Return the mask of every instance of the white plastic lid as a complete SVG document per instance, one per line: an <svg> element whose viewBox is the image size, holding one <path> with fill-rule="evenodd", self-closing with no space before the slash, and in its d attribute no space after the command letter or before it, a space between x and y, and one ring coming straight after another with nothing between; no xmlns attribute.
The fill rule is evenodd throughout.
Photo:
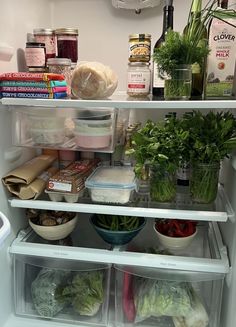
<svg viewBox="0 0 236 327"><path fill-rule="evenodd" d="M90 176L89 176L85 182L85 186L88 188L99 188L122 189L131 189L129 190L135 189L136 185L135 179L135 175L133 171L133 168L129 167L108 167L102 166L97 168L96 169Z"/></svg>

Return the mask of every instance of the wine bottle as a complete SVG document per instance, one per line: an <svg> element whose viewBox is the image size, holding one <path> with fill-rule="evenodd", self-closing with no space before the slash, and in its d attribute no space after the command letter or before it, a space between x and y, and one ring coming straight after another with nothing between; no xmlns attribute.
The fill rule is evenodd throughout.
<svg viewBox="0 0 236 327"><path fill-rule="evenodd" d="M173 4L173 0L165 0L165 5L163 9L163 28L162 33L160 37L157 41L154 46L153 52L155 52L155 49L159 48L164 41L168 28L173 29L173 13L174 9ZM158 69L157 63L153 62L153 86L152 91L153 97L164 97L164 79L161 78Z"/></svg>
<svg viewBox="0 0 236 327"><path fill-rule="evenodd" d="M188 24L184 29L183 33L190 38L194 38L194 36L200 33L201 37L199 43L196 45L199 47L203 47L207 45L207 41L208 37L207 29L201 21L202 0L193 0L191 10L191 24ZM202 62L194 63L192 66L192 82L191 95L191 99L202 99L203 95L205 79L206 63L206 57Z"/></svg>

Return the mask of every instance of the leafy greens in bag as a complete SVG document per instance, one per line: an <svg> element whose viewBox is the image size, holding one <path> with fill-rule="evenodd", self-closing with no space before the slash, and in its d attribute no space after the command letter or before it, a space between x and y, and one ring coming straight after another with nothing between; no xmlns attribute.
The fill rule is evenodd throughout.
<svg viewBox="0 0 236 327"><path fill-rule="evenodd" d="M188 312L191 308L191 295L188 284L183 282L165 281L146 278L135 278L135 287L134 298L136 311L136 315L135 322L139 322L153 316L155 317L162 316L186 316Z"/></svg>
<svg viewBox="0 0 236 327"><path fill-rule="evenodd" d="M71 304L76 312L81 315L92 316L96 314L99 310L100 306L103 302L104 297L103 284L103 272L99 271L95 271L83 272L85 271L75 273L69 283L57 290L57 299L62 303Z"/></svg>
<svg viewBox="0 0 236 327"><path fill-rule="evenodd" d="M32 300L34 304L36 310L40 316L47 317L53 317L58 313L65 307L65 303L58 301L55 294L57 289L69 275L68 272L53 270L55 269L49 269L43 268L39 273L34 281L32 282L31 287Z"/></svg>

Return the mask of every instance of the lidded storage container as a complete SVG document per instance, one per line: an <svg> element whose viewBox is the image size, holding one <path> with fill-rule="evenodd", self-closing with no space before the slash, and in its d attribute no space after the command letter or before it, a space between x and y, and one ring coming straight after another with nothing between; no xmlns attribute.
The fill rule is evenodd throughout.
<svg viewBox="0 0 236 327"><path fill-rule="evenodd" d="M85 183L85 185L89 190L92 201L96 202L109 203L123 204L128 203L131 197L132 193L136 189L135 175L132 167L107 167L103 166L97 168L88 178Z"/></svg>
<svg viewBox="0 0 236 327"><path fill-rule="evenodd" d="M78 29L72 28L60 28L55 30L57 47L57 57L62 58L66 58L71 59L71 63L76 63L78 60Z"/></svg>
<svg viewBox="0 0 236 327"><path fill-rule="evenodd" d="M46 48L46 61L48 58L52 58L56 56L56 49L55 38L55 34L53 29L48 29L38 28L33 30L34 37L36 41L37 42L44 43Z"/></svg>
<svg viewBox="0 0 236 327"><path fill-rule="evenodd" d="M68 94L70 94L71 76L72 76L71 69L71 60L66 58L49 58L47 61L47 65L50 73L62 74L64 77L67 83L67 90Z"/></svg>

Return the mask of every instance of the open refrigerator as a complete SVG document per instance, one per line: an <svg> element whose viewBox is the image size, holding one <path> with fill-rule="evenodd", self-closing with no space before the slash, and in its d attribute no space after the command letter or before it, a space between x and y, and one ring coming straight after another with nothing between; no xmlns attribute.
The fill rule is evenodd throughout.
<svg viewBox="0 0 236 327"><path fill-rule="evenodd" d="M186 202L178 202L175 207L147 207L145 202L138 206L127 206L101 205L88 202L69 203L65 202L54 202L47 199L33 200L21 200L10 197L1 184L0 247L0 327L38 326L42 327L59 326L148 326L175 327L172 318L162 314L157 317L137 317L134 323L129 323L124 315L123 300L124 279L131 276L134 281L143 281L154 287L158 287L160 292L173 288L178 294L179 284L186 294L194 289L201 299L209 320L209 327L233 327L235 323L236 265L236 230L235 226L236 158L233 154L230 159L225 160L222 166L219 189L216 201L211 207L192 206ZM65 116L77 113L84 108L111 108L120 115L129 113L129 123L151 119L162 119L169 110L181 113L194 109L204 110L230 110L235 114L236 106L235 100L181 101L128 101L125 93L128 55L127 46L129 33L151 33L153 42L161 35L162 17L162 7L144 8L139 14L132 10L115 8L110 0L30 0L1 0L2 17L0 22L1 32L0 51L13 51L13 58L8 61L0 61L0 72L24 71L24 50L27 33L38 27L79 27L79 61L100 61L112 67L118 74L119 84L116 94L109 100L51 100L29 99L1 99L0 110L0 146L2 154L0 158L0 172L1 176L40 153L42 147L33 146L25 141L24 128L21 124L28 116L30 112L40 111L46 117L59 111ZM104 300L95 317L86 317L64 309L52 319L41 319L32 304L32 284L39 272L44 269L56 271L59 279L68 275L79 276L85 272L95 272L104 276L105 282L103 286ZM73 245L57 245L41 240L29 227L25 212L25 208L79 212L78 227L72 234ZM166 253L160 255L147 253L143 249L157 246L153 226L154 218L166 218L189 219L199 221L199 233L189 248L172 254ZM93 213L116 214L147 218L147 224L138 236L127 246L110 246L99 238L89 223L89 218ZM187 18L186 2L175 1L174 25L176 30L182 30ZM188 310L189 306L179 307L177 298L172 299L176 310ZM138 294L137 301L141 301L146 292Z"/></svg>

